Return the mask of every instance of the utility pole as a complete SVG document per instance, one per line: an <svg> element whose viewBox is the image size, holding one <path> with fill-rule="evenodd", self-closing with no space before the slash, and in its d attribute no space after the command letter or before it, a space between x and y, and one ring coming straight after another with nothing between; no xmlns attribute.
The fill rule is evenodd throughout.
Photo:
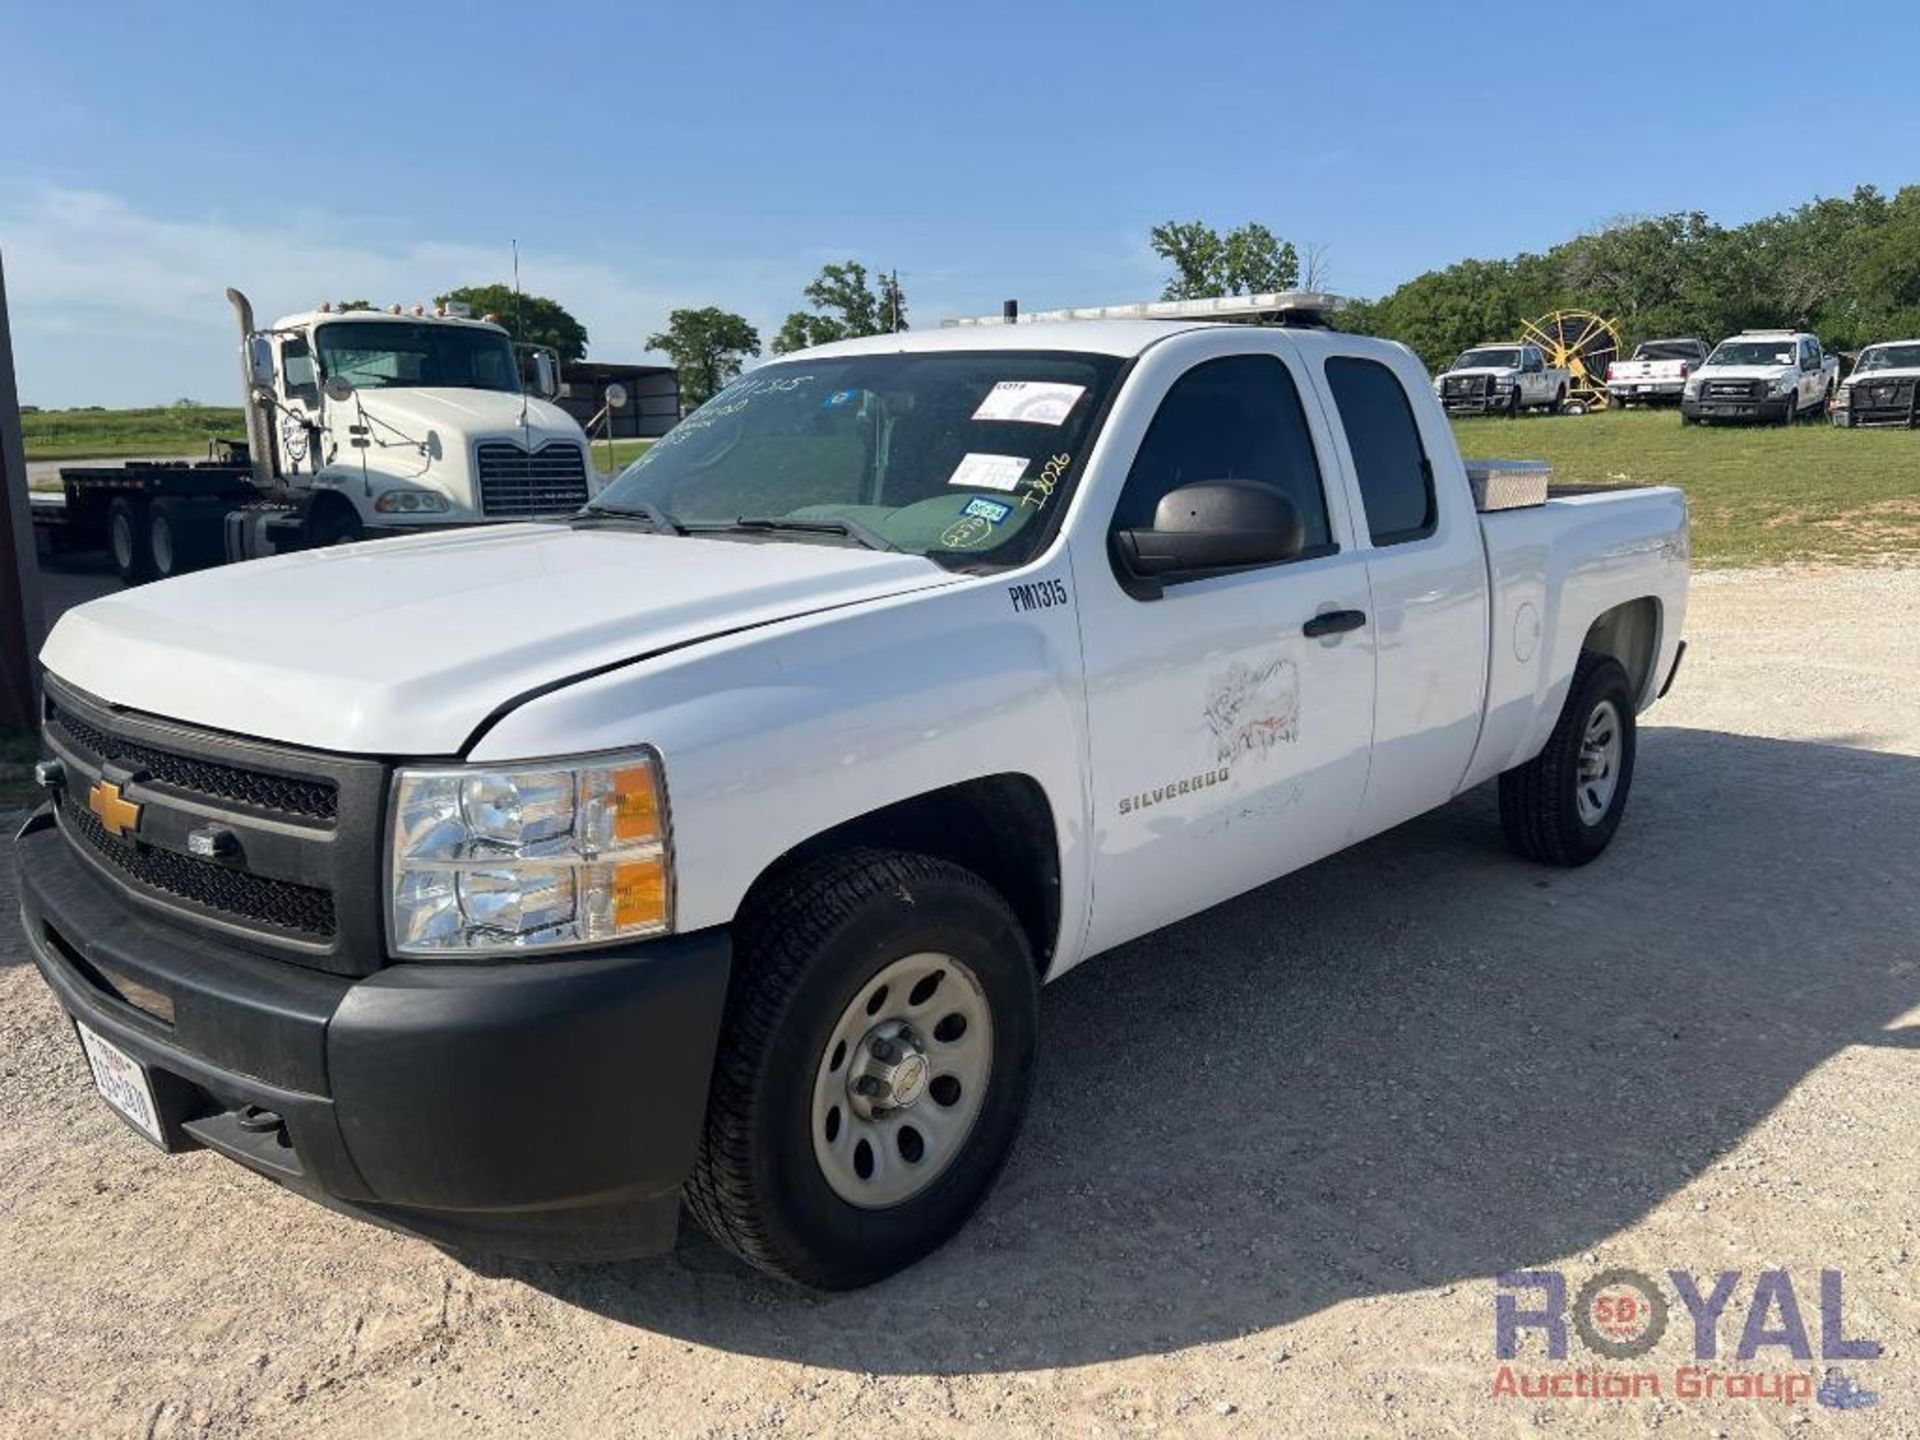
<svg viewBox="0 0 1920 1440"><path fill-rule="evenodd" d="M38 723L36 656L45 632L37 562L6 297L4 264L0 260L0 500L0 621L0 730L32 731Z"/></svg>

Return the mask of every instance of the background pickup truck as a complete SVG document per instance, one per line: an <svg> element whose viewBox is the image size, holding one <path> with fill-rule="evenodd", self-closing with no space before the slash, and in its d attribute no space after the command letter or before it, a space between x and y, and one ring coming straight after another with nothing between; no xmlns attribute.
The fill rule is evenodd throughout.
<svg viewBox="0 0 1920 1440"><path fill-rule="evenodd" d="M1868 345L1860 354L1853 372L1834 394L1829 413L1833 424L1842 427L1892 426L1912 429L1920 424L1920 339Z"/></svg>
<svg viewBox="0 0 1920 1440"><path fill-rule="evenodd" d="M1838 359L1824 354L1817 336L1792 331L1747 331L1719 343L1705 364L1692 372L1685 384L1681 404L1683 425L1707 421L1768 421L1784 424L1824 411L1838 383Z"/></svg>
<svg viewBox="0 0 1920 1440"><path fill-rule="evenodd" d="M1523 408L1545 408L1557 414L1566 402L1570 378L1567 369L1548 366L1543 352L1536 345L1518 343L1480 346L1463 353L1449 369L1434 379L1434 390L1448 414L1518 414Z"/></svg>
<svg viewBox="0 0 1920 1440"><path fill-rule="evenodd" d="M103 1097L161 1147L205 1146L326 1203L449 1244L535 1256L634 1255L669 1247L681 1205L746 1261L810 1285L851 1287L900 1269L964 1223L1013 1144L1041 1042L1038 987L1092 957L1329 855L1497 778L1506 837L1531 862L1576 866L1601 854L1621 821L1635 773L1635 717L1670 685L1681 654L1689 555L1685 499L1673 488L1550 495L1536 466L1468 471L1416 357L1399 345L1312 328L1115 321L1021 324L873 337L795 354L751 372L694 413L573 519L304 552L154 584L68 611L46 644L45 805L17 840L25 930L40 971L73 1016Z"/></svg>
<svg viewBox="0 0 1920 1440"><path fill-rule="evenodd" d="M1606 381L1611 403L1622 408L1634 402L1679 401L1691 371L1705 362L1711 349L1706 341L1695 339L1667 339L1640 342L1629 359L1610 362L1607 368Z"/></svg>

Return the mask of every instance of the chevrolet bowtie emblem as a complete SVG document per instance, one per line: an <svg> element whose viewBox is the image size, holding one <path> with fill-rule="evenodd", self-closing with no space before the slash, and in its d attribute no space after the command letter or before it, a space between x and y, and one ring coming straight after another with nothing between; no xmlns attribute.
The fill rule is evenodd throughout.
<svg viewBox="0 0 1920 1440"><path fill-rule="evenodd" d="M103 778L89 790L87 799L88 807L111 836L122 837L137 829L143 808L138 804L124 799L119 785Z"/></svg>

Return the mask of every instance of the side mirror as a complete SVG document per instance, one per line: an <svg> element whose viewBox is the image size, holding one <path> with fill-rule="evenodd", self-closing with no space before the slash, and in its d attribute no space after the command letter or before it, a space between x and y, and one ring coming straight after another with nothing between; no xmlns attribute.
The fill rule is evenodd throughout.
<svg viewBox="0 0 1920 1440"><path fill-rule="evenodd" d="M1142 581L1161 582L1286 561L1298 556L1304 548L1304 526L1299 512L1288 497L1274 487L1243 480L1222 480L1182 486L1163 496L1156 509L1153 528L1116 531L1114 541L1119 560L1126 569Z"/></svg>
<svg viewBox="0 0 1920 1440"><path fill-rule="evenodd" d="M542 349L533 352L534 389L541 398L552 400L559 394L558 368L556 358L552 352Z"/></svg>
<svg viewBox="0 0 1920 1440"><path fill-rule="evenodd" d="M253 388L271 390L275 383L274 356L270 339L266 335L254 334L247 337L246 346L249 382Z"/></svg>

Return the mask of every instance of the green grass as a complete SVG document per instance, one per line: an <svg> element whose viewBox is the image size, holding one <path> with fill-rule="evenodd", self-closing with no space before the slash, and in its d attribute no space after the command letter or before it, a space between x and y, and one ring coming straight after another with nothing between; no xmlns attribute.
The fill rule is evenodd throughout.
<svg viewBox="0 0 1920 1440"><path fill-rule="evenodd" d="M608 460L609 446L604 440L595 440L591 446L591 462L605 474L617 474L655 443L650 439L625 439L612 441L612 461Z"/></svg>
<svg viewBox="0 0 1920 1440"><path fill-rule="evenodd" d="M1774 426L1683 426L1675 410L1659 409L1572 416L1454 421L1462 452L1470 458L1542 458L1554 463L1556 481L1598 484L1671 484L1688 492L1696 566L1721 567L1820 561L1858 563L1920 553L1920 432L1835 429L1823 419L1786 429Z"/></svg>
<svg viewBox="0 0 1920 1440"><path fill-rule="evenodd" d="M21 415L27 461L126 456L203 455L212 437L243 438L244 421L239 407L180 405L132 410L53 410Z"/></svg>

